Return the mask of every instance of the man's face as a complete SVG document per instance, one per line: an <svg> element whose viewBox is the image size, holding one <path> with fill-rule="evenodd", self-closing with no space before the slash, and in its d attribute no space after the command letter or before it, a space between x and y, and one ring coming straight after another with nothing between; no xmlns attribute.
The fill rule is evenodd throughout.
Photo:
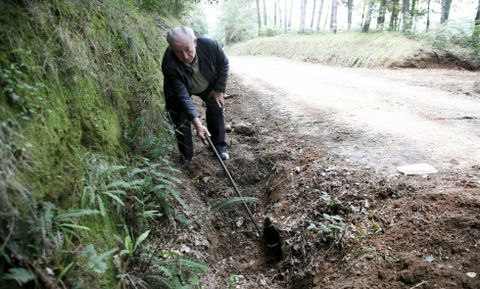
<svg viewBox="0 0 480 289"><path fill-rule="evenodd" d="M196 53L196 38L192 39L189 35L177 35L171 42L170 46L177 57L180 60L185 63L191 64L193 61L195 57Z"/></svg>

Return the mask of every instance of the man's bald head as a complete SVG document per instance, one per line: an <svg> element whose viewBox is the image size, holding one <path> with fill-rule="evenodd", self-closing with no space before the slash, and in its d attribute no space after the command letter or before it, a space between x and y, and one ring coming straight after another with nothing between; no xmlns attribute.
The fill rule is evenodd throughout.
<svg viewBox="0 0 480 289"><path fill-rule="evenodd" d="M177 27L170 29L167 33L167 41L172 50L176 56L179 60L185 63L191 64L194 60L196 55L196 48L197 40L193 30L189 27Z"/></svg>
<svg viewBox="0 0 480 289"><path fill-rule="evenodd" d="M180 37L187 37L191 39L196 39L195 33L194 32L192 28L185 26L181 26L183 27L175 27L170 29L167 33L167 42L171 45L173 40L174 40Z"/></svg>

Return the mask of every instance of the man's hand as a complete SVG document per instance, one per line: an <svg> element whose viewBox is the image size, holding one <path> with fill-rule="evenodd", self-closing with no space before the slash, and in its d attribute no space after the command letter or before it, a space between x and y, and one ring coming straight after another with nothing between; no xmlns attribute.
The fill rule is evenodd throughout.
<svg viewBox="0 0 480 289"><path fill-rule="evenodd" d="M206 140L206 136L208 136L210 137L211 135L206 127L202 125L202 124L199 118L194 118L192 122L195 127L197 134L202 140Z"/></svg>
<svg viewBox="0 0 480 289"><path fill-rule="evenodd" d="M219 91L213 90L212 90L210 94L210 96L214 98L219 107L222 108L224 105L224 93Z"/></svg>

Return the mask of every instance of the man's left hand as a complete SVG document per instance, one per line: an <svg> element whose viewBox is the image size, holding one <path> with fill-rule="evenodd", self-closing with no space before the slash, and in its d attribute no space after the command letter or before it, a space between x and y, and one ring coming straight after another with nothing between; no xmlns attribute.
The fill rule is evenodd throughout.
<svg viewBox="0 0 480 289"><path fill-rule="evenodd" d="M224 105L224 93L219 91L213 90L212 90L210 94L210 96L214 98L219 107L222 108Z"/></svg>

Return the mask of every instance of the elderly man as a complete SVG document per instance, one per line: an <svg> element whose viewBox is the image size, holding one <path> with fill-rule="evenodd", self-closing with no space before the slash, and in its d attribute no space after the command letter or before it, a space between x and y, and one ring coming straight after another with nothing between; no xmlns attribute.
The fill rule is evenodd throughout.
<svg viewBox="0 0 480 289"><path fill-rule="evenodd" d="M229 65L228 59L216 41L205 37L196 37L192 29L188 27L176 27L168 31L167 38L169 45L164 55L162 65L162 71L164 75L164 94L166 102L166 106L176 130L176 136L181 157L181 165L186 166L191 162L193 155L193 146L191 128L191 123L195 127L197 135L204 140L206 135L211 136L212 141L223 160L229 159L225 133L225 126L223 113L224 109L224 94L228 75ZM207 128L201 123L200 115L192 101L191 95L198 95L206 105L206 116Z"/></svg>

